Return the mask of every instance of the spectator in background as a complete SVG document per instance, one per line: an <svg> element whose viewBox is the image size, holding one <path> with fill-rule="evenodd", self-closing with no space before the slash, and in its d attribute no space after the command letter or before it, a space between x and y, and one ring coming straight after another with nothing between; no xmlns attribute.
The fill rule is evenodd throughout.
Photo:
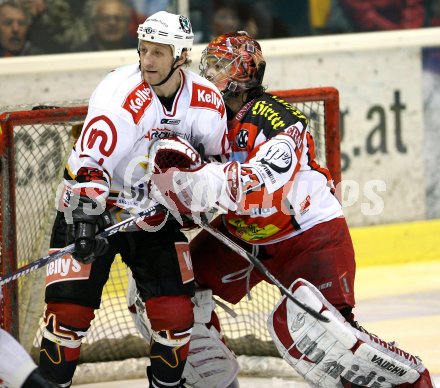
<svg viewBox="0 0 440 388"><path fill-rule="evenodd" d="M195 36L195 43L211 41L216 36L229 32L241 30L247 31L250 36L257 38L271 38L273 22L272 13L273 10L270 2L265 0L191 0L190 2L192 23Z"/></svg>
<svg viewBox="0 0 440 388"><path fill-rule="evenodd" d="M19 0L21 5L27 9L33 19L35 17L47 10L47 5L46 0Z"/></svg>
<svg viewBox="0 0 440 388"><path fill-rule="evenodd" d="M309 0L309 13L310 29L312 34L333 34L355 32L352 23L348 18L340 4L340 0Z"/></svg>
<svg viewBox="0 0 440 388"><path fill-rule="evenodd" d="M265 0L240 0L241 14L245 21L245 26L244 30L248 32L254 39L260 39L273 38L275 31L278 31L277 22L283 30L282 23L276 16L276 8L282 6L280 0L276 2ZM252 28L254 25L258 28L256 30ZM289 36L288 32L287 34L283 36Z"/></svg>
<svg viewBox="0 0 440 388"><path fill-rule="evenodd" d="M20 4L12 1L7 1L0 4L0 57L7 57L28 55L41 54L41 50L35 47L27 40L27 36L30 20L30 19L25 10Z"/></svg>
<svg viewBox="0 0 440 388"><path fill-rule="evenodd" d="M440 0L427 0L427 2L426 7L427 11L426 20L427 18L426 26L429 27L440 27Z"/></svg>
<svg viewBox="0 0 440 388"><path fill-rule="evenodd" d="M122 0L98 0L92 4L90 18L91 34L88 41L78 47L77 51L94 51L135 48L138 40L129 35L130 9L126 3Z"/></svg>
<svg viewBox="0 0 440 388"><path fill-rule="evenodd" d="M170 4L170 0L128 0L128 4L138 15L142 15L143 18L142 21L147 17L159 11L163 10L167 10Z"/></svg>
<svg viewBox="0 0 440 388"><path fill-rule="evenodd" d="M424 0L339 0L340 4L346 15L350 20L355 31L367 31L390 30L416 28L420 28L424 26L425 16Z"/></svg>
<svg viewBox="0 0 440 388"><path fill-rule="evenodd" d="M221 0L213 2L213 10L211 26L211 33L212 37L220 35L224 33L235 31L242 29L242 24L240 19L238 7L236 5L233 1Z"/></svg>
<svg viewBox="0 0 440 388"><path fill-rule="evenodd" d="M325 27L331 10L332 0L308 0L308 8L310 25L314 32L322 31Z"/></svg>
<svg viewBox="0 0 440 388"><path fill-rule="evenodd" d="M130 35L137 38L137 29L138 25L143 23L146 18L155 13L159 11L167 11L174 12L175 9L171 10L169 9L170 5L170 0L127 0L127 3L131 10L131 22L129 28Z"/></svg>
<svg viewBox="0 0 440 388"><path fill-rule="evenodd" d="M42 49L46 53L59 53L76 51L78 47L86 41L88 37L88 31L85 17L90 0L22 0L24 5L28 10L32 16L31 25L29 31L29 40L34 44Z"/></svg>
<svg viewBox="0 0 440 388"><path fill-rule="evenodd" d="M225 33L234 32L239 30L243 30L253 37L260 37L263 28L268 27L269 23L264 23L259 17L259 8L257 3L252 6L245 2L240 2L229 0L217 0L213 2L213 9L211 27L211 38Z"/></svg>

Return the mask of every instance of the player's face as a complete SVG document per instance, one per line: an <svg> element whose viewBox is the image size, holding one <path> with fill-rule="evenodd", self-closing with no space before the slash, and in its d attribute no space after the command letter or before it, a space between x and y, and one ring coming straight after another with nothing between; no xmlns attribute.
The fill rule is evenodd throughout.
<svg viewBox="0 0 440 388"><path fill-rule="evenodd" d="M167 76L170 71L174 61L172 49L169 45L141 41L139 46L141 71L145 81L153 85L157 84L163 80Z"/></svg>
<svg viewBox="0 0 440 388"><path fill-rule="evenodd" d="M227 85L229 81L229 74L231 65L231 61L227 59L223 58L219 58L214 55L208 55L206 58L205 63L203 63L203 70L202 75L216 85L219 90L221 91L225 90Z"/></svg>

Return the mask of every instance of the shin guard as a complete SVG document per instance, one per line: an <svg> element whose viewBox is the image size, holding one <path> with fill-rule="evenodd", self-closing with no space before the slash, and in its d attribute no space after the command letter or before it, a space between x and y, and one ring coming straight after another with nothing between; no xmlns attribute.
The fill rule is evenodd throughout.
<svg viewBox="0 0 440 388"><path fill-rule="evenodd" d="M147 300L146 305L147 313L151 323L152 333L150 352L151 366L151 378L153 387L161 388L180 387L182 374L188 354L190 338L194 321L193 312L193 305L189 296L168 296L154 298Z"/></svg>
<svg viewBox="0 0 440 388"><path fill-rule="evenodd" d="M90 323L94 317L94 309L77 305L62 303L49 303L46 309L44 322L45 326L43 333L43 338L41 343L39 369L44 377L56 383L62 387L70 387L73 376L79 359L81 342L90 326Z"/></svg>
<svg viewBox="0 0 440 388"><path fill-rule="evenodd" d="M198 289L192 299L194 306L194 325L191 337L188 356L183 373L186 385L195 388L230 388L238 385L237 377L239 370L239 366L235 356L227 347L221 332L220 322L214 310L215 306L211 289ZM127 301L131 315L138 331L150 344L152 333L151 324L145 312L145 306L141 299L134 280L129 272L129 285L127 293ZM150 381L152 377L151 367L148 371Z"/></svg>

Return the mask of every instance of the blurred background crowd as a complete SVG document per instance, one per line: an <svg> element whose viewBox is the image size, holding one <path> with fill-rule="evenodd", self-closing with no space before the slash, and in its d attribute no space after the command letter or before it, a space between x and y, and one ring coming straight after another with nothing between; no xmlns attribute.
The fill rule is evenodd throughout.
<svg viewBox="0 0 440 388"><path fill-rule="evenodd" d="M187 14L192 22L196 43L208 42L212 37L222 33L237 30L245 30L257 39L262 39L372 31L379 31L440 26L440 0L184 0L4 0L0 0L0 57L58 53L78 52L135 48L137 44L136 28L149 16L160 9L182 14L182 2L187 6Z"/></svg>

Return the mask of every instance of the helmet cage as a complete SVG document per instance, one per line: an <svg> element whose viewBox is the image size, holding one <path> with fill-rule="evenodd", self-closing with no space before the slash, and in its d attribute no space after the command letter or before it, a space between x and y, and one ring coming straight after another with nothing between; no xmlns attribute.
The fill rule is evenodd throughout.
<svg viewBox="0 0 440 388"><path fill-rule="evenodd" d="M238 55L233 59L230 58L231 56L221 52L223 50L218 50L215 54L211 51L203 50L200 67L202 76L208 79L217 86L220 91L228 90L233 92L238 91L239 85L236 79L244 77L239 77L241 63L241 59ZM208 76L207 69L214 68L216 72L215 74Z"/></svg>
<svg viewBox="0 0 440 388"><path fill-rule="evenodd" d="M215 84L222 93L231 92L237 92L250 89L261 85L264 73L265 63L258 43L252 39L245 33L241 32L235 34L225 34L213 40L203 52L200 64L201 75L208 79ZM214 68L217 73L213 77L212 72L208 77L208 70Z"/></svg>

